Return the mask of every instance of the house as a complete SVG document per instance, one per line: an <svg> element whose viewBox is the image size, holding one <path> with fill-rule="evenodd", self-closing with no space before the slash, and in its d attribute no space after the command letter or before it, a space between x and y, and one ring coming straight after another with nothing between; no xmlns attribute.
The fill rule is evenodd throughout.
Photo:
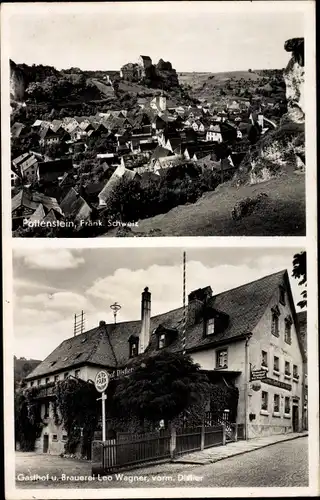
<svg viewBox="0 0 320 500"><path fill-rule="evenodd" d="M32 192L26 188L22 188L12 199L11 206L11 211L13 224L13 228L16 228L23 224L23 220L29 220L32 215L33 215L38 208L39 212L39 205L41 204L46 215L51 209L55 212L59 218L63 218L63 213L56 199L37 192Z"/></svg>
<svg viewBox="0 0 320 500"><path fill-rule="evenodd" d="M152 171L157 174L159 175L161 171L169 169L176 166L180 164L183 158L180 154L174 154L174 155L163 157L158 158L157 160L153 162L153 166Z"/></svg>
<svg viewBox="0 0 320 500"><path fill-rule="evenodd" d="M19 181L20 178L15 171L11 169L11 187L15 187Z"/></svg>
<svg viewBox="0 0 320 500"><path fill-rule="evenodd" d="M60 206L66 218L78 223L81 221L85 221L90 220L92 211L92 209L82 196L78 193L74 187L71 187L66 195L61 202Z"/></svg>
<svg viewBox="0 0 320 500"><path fill-rule="evenodd" d="M150 107L155 110L158 111L166 111L167 107L167 101L166 97L162 94L161 95L155 96L150 102Z"/></svg>
<svg viewBox="0 0 320 500"><path fill-rule="evenodd" d="M107 324L102 319L97 326L88 331L66 339L26 377L27 387L38 387L42 414L45 424L36 443L36 452L57 454L63 452L67 437L64 428L54 423L54 394L56 382L72 377L93 381L99 370L105 369L111 378L119 378L130 374L135 358L142 354L152 356L161 350L173 352L185 352L196 362L207 375L212 385L220 383L238 388L239 394L238 405L233 420L243 425L246 438L302 431L304 423L304 366L305 356L287 270L283 270L221 293L214 293L209 285L189 292L186 308L181 307L155 316L151 315L152 305L151 294L147 286L141 294L141 320Z"/></svg>
<svg viewBox="0 0 320 500"><path fill-rule="evenodd" d="M13 172L21 178L26 184L30 184L38 180L38 161L34 154L30 152L26 152L16 158L12 162L13 168Z"/></svg>
<svg viewBox="0 0 320 500"><path fill-rule="evenodd" d="M45 124L45 125L40 126L39 134L40 138L39 143L41 146L45 146L53 144L58 144L60 141L60 137L58 133L51 129L50 125Z"/></svg>
<svg viewBox="0 0 320 500"><path fill-rule="evenodd" d="M205 140L211 142L222 142L222 137L221 128L219 124L211 124L209 127L209 128L206 133L206 137Z"/></svg>
<svg viewBox="0 0 320 500"><path fill-rule="evenodd" d="M98 195L99 201L99 206L104 207L108 205L108 202L111 196L113 191L121 181L122 179L126 180L131 181L135 178L136 172L128 169L122 164L116 168L112 175Z"/></svg>

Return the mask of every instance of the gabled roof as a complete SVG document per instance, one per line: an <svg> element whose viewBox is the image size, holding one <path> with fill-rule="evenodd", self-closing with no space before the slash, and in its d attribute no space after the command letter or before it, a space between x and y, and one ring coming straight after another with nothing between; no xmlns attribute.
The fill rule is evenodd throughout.
<svg viewBox="0 0 320 500"><path fill-rule="evenodd" d="M223 313L229 317L229 321L225 329L213 335L203 336L203 321L193 324L187 324L186 333L186 346L187 352L206 349L212 346L226 344L254 333L256 327L269 304L272 297L279 286L285 282L290 287L287 270L284 270L213 296L208 301L208 306L212 309ZM130 363L129 356L129 337L139 335L141 328L141 321L130 321L120 323L104 324L80 335L68 339L61 343L26 379L30 379L55 372L69 369L74 366L81 364L93 364L111 368L122 367ZM159 327L176 332L175 338L167 349L174 352L180 352L183 347L183 307L151 317L150 333L150 342L146 352L151 353L157 351L157 331ZM292 315L296 319L295 310Z"/></svg>
<svg viewBox="0 0 320 500"><path fill-rule="evenodd" d="M12 125L11 130L11 136L14 138L18 138L20 135L22 131L25 127L25 125L21 123L17 122L16 122Z"/></svg>
<svg viewBox="0 0 320 500"><path fill-rule="evenodd" d="M169 150L161 146L157 146L153 153L151 157L151 159L158 159L164 157L171 156L172 154L173 153Z"/></svg>
<svg viewBox="0 0 320 500"><path fill-rule="evenodd" d="M91 210L87 203L73 187L71 187L67 194L63 199L60 204L61 208L64 213L66 217L72 217L70 216L76 217L80 211L85 205Z"/></svg>

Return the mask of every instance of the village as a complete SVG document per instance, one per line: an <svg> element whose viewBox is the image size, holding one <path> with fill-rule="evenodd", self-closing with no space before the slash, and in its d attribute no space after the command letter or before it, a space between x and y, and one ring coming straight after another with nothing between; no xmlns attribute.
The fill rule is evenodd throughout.
<svg viewBox="0 0 320 500"><path fill-rule="evenodd" d="M193 104L178 104L164 89L159 89L153 97L138 97L134 106L127 109L112 109L100 111L97 103L96 114L88 116L65 116L58 119L44 120L40 117L28 125L16 121L11 125L12 154L11 179L12 201L12 227L14 236L96 236L106 233L111 225L107 221L130 221L134 223L139 219L165 212L179 204L194 202L206 190L213 190L219 185L233 178L251 147L262 136L276 129L279 124L279 101L267 96L273 93L271 85L264 85L264 97L230 97L224 95L211 99L199 99ZM144 77L152 65L150 57L140 56L138 64L127 64L118 72L111 72L99 80L113 93L124 82L127 86ZM162 193L158 202L147 201L142 207L141 198L147 198L157 191ZM171 63L159 62L157 67L169 68L162 71L172 74ZM163 191L173 186L172 193L166 197ZM124 192L132 199L132 203L124 201Z"/></svg>

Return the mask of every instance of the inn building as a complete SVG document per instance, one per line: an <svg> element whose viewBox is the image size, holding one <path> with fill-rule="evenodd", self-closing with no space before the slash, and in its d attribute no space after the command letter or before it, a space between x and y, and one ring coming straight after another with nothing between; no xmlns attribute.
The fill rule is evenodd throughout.
<svg viewBox="0 0 320 500"><path fill-rule="evenodd" d="M221 293L215 293L210 286L193 291L189 294L186 312L182 307L156 316L151 315L152 307L151 292L145 287L141 297L141 320L108 324L101 320L97 327L63 341L55 350L26 377L27 387L40 386L39 396L42 402L42 414L45 424L36 445L36 451L57 454L63 452L67 436L62 426L55 426L53 415L54 384L70 376L93 381L99 369L106 369L112 377L119 377L130 373L130 366L135 358L143 353L152 355L160 350L182 352L184 332L186 353L205 371L212 383L218 382L236 386L239 390L239 396L236 422L243 425L246 438L282 433L298 432L306 428L306 355L299 329L304 328L304 338L306 338L306 314L298 320L291 291L288 273L284 270Z"/></svg>

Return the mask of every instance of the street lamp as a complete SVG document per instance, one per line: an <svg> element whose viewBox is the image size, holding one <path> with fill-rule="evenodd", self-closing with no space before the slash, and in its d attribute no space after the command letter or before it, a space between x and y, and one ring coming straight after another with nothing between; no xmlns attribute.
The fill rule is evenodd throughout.
<svg viewBox="0 0 320 500"><path fill-rule="evenodd" d="M113 312L114 318L114 323L116 323L117 314L118 312L121 308L120 304L119 304L116 302L110 306L110 308Z"/></svg>

